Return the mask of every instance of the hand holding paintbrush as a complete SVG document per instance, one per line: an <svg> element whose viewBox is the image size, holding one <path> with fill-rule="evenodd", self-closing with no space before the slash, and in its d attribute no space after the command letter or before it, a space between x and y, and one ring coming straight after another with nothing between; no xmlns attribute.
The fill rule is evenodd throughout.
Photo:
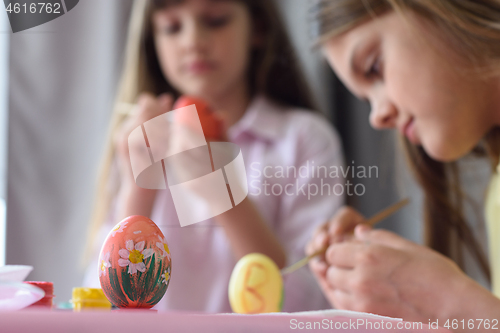
<svg viewBox="0 0 500 333"><path fill-rule="evenodd" d="M381 211L373 216L362 224L373 226L390 216L409 203L409 199L405 199ZM323 255L326 251L329 245L327 244L318 249L294 264L281 270L282 275L288 274L300 268L305 265L313 258L319 255ZM356 215L356 217L360 217L360 215Z"/></svg>

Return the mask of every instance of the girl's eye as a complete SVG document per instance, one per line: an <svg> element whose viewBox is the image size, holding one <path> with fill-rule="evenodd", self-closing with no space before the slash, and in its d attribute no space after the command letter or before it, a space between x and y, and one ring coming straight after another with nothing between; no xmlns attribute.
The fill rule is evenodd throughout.
<svg viewBox="0 0 500 333"><path fill-rule="evenodd" d="M181 29L181 24L177 22L175 23L173 23L166 25L161 29L163 33L170 35L178 33Z"/></svg>
<svg viewBox="0 0 500 333"><path fill-rule="evenodd" d="M368 78L381 77L382 75L381 60L379 56L378 56L374 58L374 59L368 70L365 71L365 77Z"/></svg>
<svg viewBox="0 0 500 333"><path fill-rule="evenodd" d="M208 27L213 28L217 28L225 26L230 21L231 17L229 16L221 16L219 17L208 17L205 19L205 23Z"/></svg>

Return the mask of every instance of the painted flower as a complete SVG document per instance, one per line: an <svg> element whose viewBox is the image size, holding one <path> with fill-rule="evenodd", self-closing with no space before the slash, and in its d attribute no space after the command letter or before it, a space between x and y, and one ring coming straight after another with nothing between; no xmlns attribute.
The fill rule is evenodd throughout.
<svg viewBox="0 0 500 333"><path fill-rule="evenodd" d="M145 272L146 268L144 263L144 259L148 258L154 254L154 249L144 249L145 245L145 241L138 242L134 245L133 240L126 240L126 249L120 249L119 254L121 258L118 261L119 266L124 267L129 267L128 272L130 274L134 274L138 271Z"/></svg>
<svg viewBox="0 0 500 333"><path fill-rule="evenodd" d="M168 283L170 279L170 273L171 267L170 264L164 272L165 273L161 275L162 279L162 283L168 284Z"/></svg>
<svg viewBox="0 0 500 333"><path fill-rule="evenodd" d="M165 258L165 256L170 263L171 257L170 252L167 244L166 237L163 238L159 236L160 242L158 242L157 241L156 246L162 250L162 257Z"/></svg>
<svg viewBox="0 0 500 333"><path fill-rule="evenodd" d="M111 236L114 237L116 233L122 233L128 223L129 222L124 222L122 223L118 223L111 231Z"/></svg>
<svg viewBox="0 0 500 333"><path fill-rule="evenodd" d="M110 252L107 252L100 261L99 264L99 277L104 276L107 274L107 268L110 267L111 267L110 258Z"/></svg>

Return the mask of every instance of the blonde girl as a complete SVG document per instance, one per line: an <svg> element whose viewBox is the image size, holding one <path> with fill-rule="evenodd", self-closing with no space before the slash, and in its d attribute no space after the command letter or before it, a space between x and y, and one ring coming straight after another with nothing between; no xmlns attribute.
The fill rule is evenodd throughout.
<svg viewBox="0 0 500 333"><path fill-rule="evenodd" d="M403 139L409 163L425 194L424 210L427 247L417 245L386 231L374 230L362 225L365 219L352 209L346 208L337 214L328 225L320 229L309 245L308 251L313 251L332 240L325 257L314 261L311 267L332 305L339 308L366 311L427 323L436 320L443 326L447 320L463 320L456 330L485 331L485 326L478 327L479 319L486 319L499 328L500 292L500 192L497 165L499 161L500 143L500 0L319 0L313 8L315 26L319 42L332 67L343 82L358 97L371 103L370 124L377 129L397 129ZM488 153L494 174L486 204L490 253L489 263L465 220L462 209L463 198L456 161L476 148ZM490 275L490 263L493 294L466 276L450 257L461 265L462 249L470 251L486 274ZM334 238L355 228L355 237L349 242L333 242Z"/></svg>
<svg viewBox="0 0 500 333"><path fill-rule="evenodd" d="M273 259L280 268L298 259L312 229L332 214L342 201L342 196L328 195L308 197L293 191L288 184L299 187L320 183L321 179L309 177L301 178L292 174L281 177L270 171L280 167L307 168L320 165L336 166L342 163L339 139L322 118L309 111L312 107L306 87L298 69L291 47L272 2L265 0L155 0L147 1L139 0L134 8L125 68L112 123L109 150L99 182L100 187L93 223L96 248L113 225L126 216L139 214L151 217L162 229L170 246L173 263L172 277L167 294L159 305L161 309L215 312L230 312L227 291L229 277L237 259L251 252L261 252ZM172 102L181 95L191 95L205 100L225 123L227 137L241 148L249 178L250 196L233 209L212 219L181 229L169 190L155 191L138 188L131 174L127 140L129 133L144 122L172 109ZM304 270L286 280L284 309L288 311L325 308L327 304L309 271ZM121 116L119 106L137 102L135 115ZM96 283L96 270L92 266L88 278ZM341 179L324 179L332 188Z"/></svg>

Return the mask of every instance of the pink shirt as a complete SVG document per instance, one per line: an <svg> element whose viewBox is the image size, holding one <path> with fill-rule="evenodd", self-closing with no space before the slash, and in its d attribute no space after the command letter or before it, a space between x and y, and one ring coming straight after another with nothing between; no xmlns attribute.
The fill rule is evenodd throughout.
<svg viewBox="0 0 500 333"><path fill-rule="evenodd" d="M334 129L320 115L304 110L284 108L273 103L265 97L256 97L241 120L230 129L228 134L231 141L241 148L246 168L249 190L249 196L286 250L289 265L304 257L304 248L316 227L328 220L343 203L343 197L340 193L344 180L337 177L330 177L330 168L343 165L343 158L340 141ZM236 262L223 228L218 226L213 219L181 228L169 190L158 191L151 218L161 228L168 242L173 261L170 284L165 296L156 307L163 310L211 312L231 312L227 292L230 276ZM283 311L290 312L330 308L307 266L285 277L285 290ZM319 166L325 166L329 173L318 172Z"/></svg>

